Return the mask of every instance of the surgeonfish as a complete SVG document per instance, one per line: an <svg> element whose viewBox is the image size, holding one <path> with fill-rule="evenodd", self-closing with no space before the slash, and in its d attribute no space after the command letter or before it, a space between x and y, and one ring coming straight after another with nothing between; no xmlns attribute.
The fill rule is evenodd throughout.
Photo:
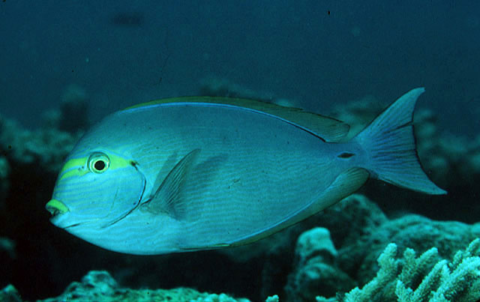
<svg viewBox="0 0 480 302"><path fill-rule="evenodd" d="M349 135L349 126L336 120L300 110L250 100L207 97L191 97L160 100L131 107L107 116L83 136L68 156L56 182L52 198L45 207L53 216L51 220L53 224L91 243L109 250L131 254L158 254L222 248L249 243L263 238L302 220L334 204L353 193L371 177L401 187L428 194L445 194L446 192L432 183L422 169L417 156L412 122L414 109L418 97L425 91L421 87L408 92L391 105L362 131L355 136Z"/></svg>

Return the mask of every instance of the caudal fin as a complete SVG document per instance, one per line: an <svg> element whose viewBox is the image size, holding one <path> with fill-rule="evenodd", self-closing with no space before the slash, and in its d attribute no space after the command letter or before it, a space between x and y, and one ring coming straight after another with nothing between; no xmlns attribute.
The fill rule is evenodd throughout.
<svg viewBox="0 0 480 302"><path fill-rule="evenodd" d="M368 169L373 177L398 186L429 194L446 194L447 192L438 187L430 180L422 169L417 154L413 126L413 114L416 102L419 96L424 92L424 88L418 88L412 90L401 97L396 101L381 114L365 129L354 138L364 149L367 153L367 162L364 168Z"/></svg>

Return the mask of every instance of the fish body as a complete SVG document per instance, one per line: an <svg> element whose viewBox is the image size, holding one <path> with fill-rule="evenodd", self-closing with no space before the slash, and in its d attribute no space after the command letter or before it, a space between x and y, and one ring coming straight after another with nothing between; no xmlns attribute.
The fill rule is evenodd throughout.
<svg viewBox="0 0 480 302"><path fill-rule="evenodd" d="M85 134L68 157L56 183L52 199L46 207L55 216L51 219L54 224L87 241L110 250L132 254L157 254L219 248L243 244L258 240L308 217L353 193L371 176L404 187L430 194L444 194L443 190L434 185L422 171L416 155L411 121L416 100L424 89L414 89L398 100L361 133L347 142L348 126L340 122L297 110L245 100L209 98L185 98L155 102L117 112L107 117Z"/></svg>

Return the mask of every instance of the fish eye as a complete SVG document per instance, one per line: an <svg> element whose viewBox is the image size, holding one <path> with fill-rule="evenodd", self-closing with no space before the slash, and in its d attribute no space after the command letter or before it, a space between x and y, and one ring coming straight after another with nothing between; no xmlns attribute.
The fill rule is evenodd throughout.
<svg viewBox="0 0 480 302"><path fill-rule="evenodd" d="M106 154L99 152L95 152L90 155L88 162L88 166L89 170L95 173L102 173L108 170L110 164L110 160Z"/></svg>

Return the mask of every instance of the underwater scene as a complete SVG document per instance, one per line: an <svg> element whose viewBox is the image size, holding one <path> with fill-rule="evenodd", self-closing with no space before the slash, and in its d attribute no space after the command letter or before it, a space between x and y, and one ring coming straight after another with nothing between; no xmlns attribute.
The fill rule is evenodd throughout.
<svg viewBox="0 0 480 302"><path fill-rule="evenodd" d="M0 2L0 206L0 301L152 301L241 302L427 301L480 302L480 1L333 1L321 0L291 1L161 1L24 1L4 0Z"/></svg>

